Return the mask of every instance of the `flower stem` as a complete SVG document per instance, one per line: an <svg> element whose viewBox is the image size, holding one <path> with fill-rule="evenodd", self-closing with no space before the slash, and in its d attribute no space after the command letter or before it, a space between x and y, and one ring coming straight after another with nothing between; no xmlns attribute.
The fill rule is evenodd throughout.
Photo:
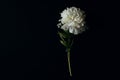
<svg viewBox="0 0 120 80"><path fill-rule="evenodd" d="M68 60L68 64L70 76L72 77L72 75L70 63L70 51L69 49L67 54Z"/></svg>

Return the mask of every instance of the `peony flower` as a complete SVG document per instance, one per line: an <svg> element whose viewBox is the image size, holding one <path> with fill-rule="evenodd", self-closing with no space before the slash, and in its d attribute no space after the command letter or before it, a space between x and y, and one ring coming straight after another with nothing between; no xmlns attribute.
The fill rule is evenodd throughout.
<svg viewBox="0 0 120 80"><path fill-rule="evenodd" d="M83 30L84 32L86 28L85 25L85 16L84 11L83 11L78 8L74 7L72 7L65 9L61 14L61 19L59 21L61 22L58 24L58 28L62 29L63 30L59 30L58 33L58 34L60 38L60 43L64 46L66 47L67 56L68 60L68 67L70 76L72 77L72 74L70 62L70 56L71 48L73 44L74 40L73 34L76 35L83 32Z"/></svg>
<svg viewBox="0 0 120 80"><path fill-rule="evenodd" d="M84 11L83 11L78 8L74 7L71 7L66 9L61 13L61 17L62 17L59 21L61 22L58 24L58 28L60 28L66 31L70 31L69 32L74 34L75 35L76 35L83 32L84 30L85 32L85 25L84 27L85 23L85 20L84 22L85 18Z"/></svg>

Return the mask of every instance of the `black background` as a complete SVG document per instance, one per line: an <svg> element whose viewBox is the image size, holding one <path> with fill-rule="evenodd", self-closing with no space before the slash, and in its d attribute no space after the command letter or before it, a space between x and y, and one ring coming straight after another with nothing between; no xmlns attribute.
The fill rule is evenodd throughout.
<svg viewBox="0 0 120 80"><path fill-rule="evenodd" d="M118 31L115 27L115 23L117 23L114 18L116 9L114 5L114 2L98 0L54 0L56 1L50 0L41 0L37 1L33 0L4 0L1 9L1 19L0 32L1 36L0 45L0 54L1 58L0 63L0 71L1 75L0 76L0 80L5 80L9 79L14 80L66 80L91 80L111 79L115 80L118 71L117 68L119 62L118 61L118 53L117 48L118 42L119 40L115 37L119 37ZM65 49L59 42L59 38L57 34L58 27L57 29L58 18L59 19L60 19L60 15L59 13L67 7L70 7L73 6L80 8L86 12L86 21L88 28L89 29L85 32L79 35L75 36L75 41L71 51L71 63L73 76L71 79L69 76L67 62L67 58L66 54Z"/></svg>

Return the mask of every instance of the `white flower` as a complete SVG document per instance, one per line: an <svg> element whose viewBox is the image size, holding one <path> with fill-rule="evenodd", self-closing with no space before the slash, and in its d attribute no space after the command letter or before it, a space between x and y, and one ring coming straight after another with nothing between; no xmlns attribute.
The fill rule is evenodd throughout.
<svg viewBox="0 0 120 80"><path fill-rule="evenodd" d="M66 9L61 13L61 17L63 17L59 20L60 22L58 25L58 27L64 30L68 30L71 34L72 33L76 35L84 31L85 31L85 25L84 27L85 21L84 20L85 18L84 11L83 11L78 8L74 7L71 7Z"/></svg>

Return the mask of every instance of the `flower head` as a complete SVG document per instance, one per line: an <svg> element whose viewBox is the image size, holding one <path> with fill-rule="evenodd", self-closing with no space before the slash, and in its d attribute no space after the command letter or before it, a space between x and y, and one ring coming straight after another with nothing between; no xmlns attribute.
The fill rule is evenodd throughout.
<svg viewBox="0 0 120 80"><path fill-rule="evenodd" d="M85 31L85 25L84 27L85 21L84 22L85 18L84 11L83 11L78 8L74 7L71 7L66 9L61 13L61 17L62 17L59 21L61 22L58 24L58 28L60 28L66 31L70 31L68 32L75 34L76 35L84 31Z"/></svg>

